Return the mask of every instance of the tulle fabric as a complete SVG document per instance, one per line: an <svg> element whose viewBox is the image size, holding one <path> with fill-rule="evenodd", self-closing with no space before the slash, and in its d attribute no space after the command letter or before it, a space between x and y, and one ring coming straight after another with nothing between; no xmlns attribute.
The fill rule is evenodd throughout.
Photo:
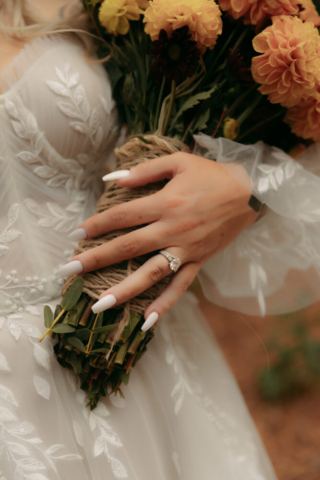
<svg viewBox="0 0 320 480"><path fill-rule="evenodd" d="M0 81L4 94L0 96L0 370L0 480L98 480L102 479L159 480L213 480L275 480L273 469L245 406L238 388L201 313L194 296L187 293L161 321L146 354L132 372L128 388L124 388L125 400L112 396L102 400L96 411L90 412L74 375L59 365L53 353L53 340L47 337L41 344L38 339L43 331L43 304L48 301L53 308L59 301L60 280L55 274L57 267L70 259L74 246L67 234L93 213L102 186L101 175L116 143L119 131L109 80L103 68L88 64L79 43L60 35L33 40L1 75Z"/></svg>
<svg viewBox="0 0 320 480"><path fill-rule="evenodd" d="M206 263L199 276L204 291L208 299L220 305L249 314L280 314L298 310L320 300L320 146L316 144L311 146L296 160L278 149L269 147L261 142L247 146L223 138L213 139L204 135L197 135L195 153L217 161L227 168L231 162L243 167L251 182L252 194L268 207L267 213L253 225L238 236L229 247ZM243 179L248 178L238 175L237 180L247 186Z"/></svg>

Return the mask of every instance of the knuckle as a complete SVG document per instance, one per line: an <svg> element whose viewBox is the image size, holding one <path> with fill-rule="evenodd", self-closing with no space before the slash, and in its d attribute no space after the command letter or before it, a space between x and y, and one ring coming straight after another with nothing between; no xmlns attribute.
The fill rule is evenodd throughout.
<svg viewBox="0 0 320 480"><path fill-rule="evenodd" d="M155 265L149 270L148 275L147 273L149 279L153 284L158 282L162 279L164 275L164 271L159 265Z"/></svg>
<svg viewBox="0 0 320 480"><path fill-rule="evenodd" d="M110 219L112 222L112 223L117 225L121 224L126 221L127 215L127 214L125 210L121 209L122 210L118 209L120 210L115 210L110 212Z"/></svg>
<svg viewBox="0 0 320 480"><path fill-rule="evenodd" d="M190 285L191 281L187 278L188 279L183 279L179 285L177 287L177 292L179 296L179 297L184 293L185 293L188 288Z"/></svg>
<svg viewBox="0 0 320 480"><path fill-rule="evenodd" d="M179 222L176 226L178 233L186 233L191 231L196 228L196 227L198 223L197 221L191 219L189 220L183 220Z"/></svg>
<svg viewBox="0 0 320 480"><path fill-rule="evenodd" d="M167 196L169 197L165 198L164 204L165 202L165 208L169 210L171 210L180 207L185 204L186 200L183 196L179 195L174 195L176 196Z"/></svg>
<svg viewBox="0 0 320 480"><path fill-rule="evenodd" d="M121 249L122 253L130 258L135 257L138 251L138 244L136 240L131 239L127 239L122 242Z"/></svg>
<svg viewBox="0 0 320 480"><path fill-rule="evenodd" d="M95 270L100 268L101 266L101 259L99 254L93 250L94 251L90 252L89 263L90 270Z"/></svg>
<svg viewBox="0 0 320 480"><path fill-rule="evenodd" d="M91 237L98 236L100 232L100 223L98 219L98 215L94 215L90 220L89 224L88 222L88 227L86 228L87 234Z"/></svg>

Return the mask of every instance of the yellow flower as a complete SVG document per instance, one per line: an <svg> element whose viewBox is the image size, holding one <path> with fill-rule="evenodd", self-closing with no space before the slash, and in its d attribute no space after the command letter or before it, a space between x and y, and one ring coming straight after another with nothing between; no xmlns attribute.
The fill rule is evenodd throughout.
<svg viewBox="0 0 320 480"><path fill-rule="evenodd" d="M110 34L117 35L119 34L124 35L128 33L130 27L129 20L139 20L140 15L144 13L138 6L146 3L141 0L104 0L99 11L99 18L100 22Z"/></svg>
<svg viewBox="0 0 320 480"><path fill-rule="evenodd" d="M227 117L224 122L223 131L223 136L228 139L231 140L235 140L239 134L240 132L240 127L239 123L235 119L228 117Z"/></svg>
<svg viewBox="0 0 320 480"><path fill-rule="evenodd" d="M213 49L218 36L222 31L222 27L221 12L214 0L153 0L145 12L144 22L146 23L145 31L150 35L153 41L158 40L160 31L163 29L167 32L168 36L175 30L188 25L189 32L192 36L192 40L196 41L199 48L203 54L207 48Z"/></svg>
<svg viewBox="0 0 320 480"><path fill-rule="evenodd" d="M149 0L136 0L139 7L143 9L144 9L148 8L149 4Z"/></svg>
<svg viewBox="0 0 320 480"><path fill-rule="evenodd" d="M309 21L313 23L316 27L320 27L320 17L312 0L300 0L299 3L300 10L298 15L301 20L305 21Z"/></svg>

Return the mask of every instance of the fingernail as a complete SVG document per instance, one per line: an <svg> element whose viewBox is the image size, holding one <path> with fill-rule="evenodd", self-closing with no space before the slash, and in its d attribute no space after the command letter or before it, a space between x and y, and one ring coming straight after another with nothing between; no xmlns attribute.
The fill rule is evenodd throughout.
<svg viewBox="0 0 320 480"><path fill-rule="evenodd" d="M117 301L114 295L110 294L111 295L107 295L101 299L96 303L92 306L92 311L95 313L99 313L112 307Z"/></svg>
<svg viewBox="0 0 320 480"><path fill-rule="evenodd" d="M78 228L69 234L68 237L73 241L77 241L81 240L86 239L87 235L85 229L81 228Z"/></svg>
<svg viewBox="0 0 320 480"><path fill-rule="evenodd" d="M57 270L57 275L61 276L62 277L66 277L70 275L81 273L83 271L83 267L80 261L76 260L77 261L72 261L64 265Z"/></svg>
<svg viewBox="0 0 320 480"><path fill-rule="evenodd" d="M147 318L143 325L142 324L141 330L144 332L150 329L155 323L158 319L159 318L159 314L156 312L152 312Z"/></svg>
<svg viewBox="0 0 320 480"><path fill-rule="evenodd" d="M125 178L129 176L130 174L130 170L118 170L120 171L116 171L104 176L102 179L103 181L116 180Z"/></svg>

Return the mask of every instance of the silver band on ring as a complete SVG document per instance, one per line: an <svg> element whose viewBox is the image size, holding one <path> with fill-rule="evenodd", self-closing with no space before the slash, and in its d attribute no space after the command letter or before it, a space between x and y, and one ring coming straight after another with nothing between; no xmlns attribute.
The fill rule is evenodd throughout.
<svg viewBox="0 0 320 480"><path fill-rule="evenodd" d="M171 254L164 250L161 250L159 253L166 257L169 262L170 269L174 272L177 272L181 265L181 260L177 257Z"/></svg>

